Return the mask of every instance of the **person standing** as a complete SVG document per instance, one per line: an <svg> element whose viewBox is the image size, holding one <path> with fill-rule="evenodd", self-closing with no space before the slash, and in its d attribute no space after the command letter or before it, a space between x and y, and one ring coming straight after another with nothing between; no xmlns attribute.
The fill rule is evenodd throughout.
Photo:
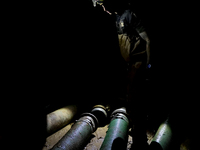
<svg viewBox="0 0 200 150"><path fill-rule="evenodd" d="M142 21L134 11L129 8L128 1L124 0L97 0L96 3L102 6L103 10L110 15L114 15L116 19L116 25L118 36L119 46L121 54L124 60L127 64L127 85L126 83L127 88L126 105L127 110L130 115L131 122L133 123L134 134L133 138L134 142L134 148L139 149L146 149L148 145L147 146L146 128L145 124L146 118L146 102L148 98L144 96L146 94L144 92L146 88L144 82L145 74L145 70L151 67L150 60L150 39L145 26Z"/></svg>

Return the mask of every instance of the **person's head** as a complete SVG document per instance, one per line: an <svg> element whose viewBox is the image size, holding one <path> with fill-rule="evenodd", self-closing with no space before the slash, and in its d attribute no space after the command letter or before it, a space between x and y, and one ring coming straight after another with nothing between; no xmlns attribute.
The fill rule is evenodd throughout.
<svg viewBox="0 0 200 150"><path fill-rule="evenodd" d="M109 13L120 12L126 9L128 5L128 0L96 0L97 4L101 5L103 7L104 11L108 12Z"/></svg>

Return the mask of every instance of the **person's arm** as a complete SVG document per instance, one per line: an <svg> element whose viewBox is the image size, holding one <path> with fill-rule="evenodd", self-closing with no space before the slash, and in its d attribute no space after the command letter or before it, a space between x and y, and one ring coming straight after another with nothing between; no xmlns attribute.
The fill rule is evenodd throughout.
<svg viewBox="0 0 200 150"><path fill-rule="evenodd" d="M146 32L147 31L142 31L144 32L139 33L140 37L146 41L146 45L147 57L147 66L150 62L150 40Z"/></svg>
<svg viewBox="0 0 200 150"><path fill-rule="evenodd" d="M145 26L144 26L142 21L136 14L132 12L131 15L132 13L131 19L131 23L138 33L141 38L146 41L146 45L147 57L147 66L150 62L150 40L146 31Z"/></svg>

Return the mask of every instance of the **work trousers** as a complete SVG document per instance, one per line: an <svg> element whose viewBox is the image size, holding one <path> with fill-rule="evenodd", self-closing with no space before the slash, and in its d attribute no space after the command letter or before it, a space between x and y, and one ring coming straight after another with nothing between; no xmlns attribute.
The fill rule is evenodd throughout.
<svg viewBox="0 0 200 150"><path fill-rule="evenodd" d="M147 56L146 53L146 48L145 50L146 44L144 40L138 39L134 42L131 42L130 38L126 35L120 34L119 36L118 34L119 41L119 45L121 53L122 56L127 63L127 80L126 78L127 86L127 92L126 107L129 114L131 123L134 130L134 134L136 138L132 138L136 139L135 143L142 143L146 142L146 113L147 115L146 108L146 102L147 98L145 94L146 87L145 86L145 72Z"/></svg>

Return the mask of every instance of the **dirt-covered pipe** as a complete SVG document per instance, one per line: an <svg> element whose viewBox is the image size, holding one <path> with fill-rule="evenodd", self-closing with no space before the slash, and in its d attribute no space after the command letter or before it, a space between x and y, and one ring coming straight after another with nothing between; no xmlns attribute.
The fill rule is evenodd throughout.
<svg viewBox="0 0 200 150"><path fill-rule="evenodd" d="M111 121L109 125L108 130L106 134L106 136L101 146L100 150L111 150L116 149L125 150L127 147L128 133L129 125L129 121L127 116L126 109L125 108L121 108L116 110L111 114Z"/></svg>
<svg viewBox="0 0 200 150"><path fill-rule="evenodd" d="M71 122L74 116L76 115L77 111L77 106L75 105L70 105L66 106L55 111L48 114L47 115L47 136L48 136L54 133Z"/></svg>
<svg viewBox="0 0 200 150"><path fill-rule="evenodd" d="M61 139L52 149L53 150L82 150L88 141L93 132L95 132L99 124L99 120L107 117L107 114L103 108L104 107L94 107L94 109L90 112L92 113L85 113L81 115L80 119L76 121L72 127Z"/></svg>
<svg viewBox="0 0 200 150"><path fill-rule="evenodd" d="M169 118L165 120L159 127L150 145L150 149L153 150L169 150L172 148L170 148L172 141L172 136L173 136L171 124L169 121Z"/></svg>

